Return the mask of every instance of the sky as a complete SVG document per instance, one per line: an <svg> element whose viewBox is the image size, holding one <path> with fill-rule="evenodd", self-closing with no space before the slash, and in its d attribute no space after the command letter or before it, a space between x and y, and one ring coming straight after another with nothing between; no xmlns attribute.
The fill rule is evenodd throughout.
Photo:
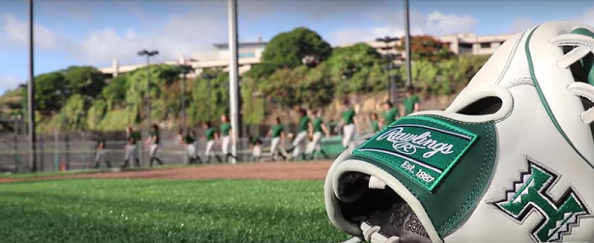
<svg viewBox="0 0 594 243"><path fill-rule="evenodd" d="M36 75L61 69L74 65L110 66L113 59L118 59L121 64L143 63L143 59L135 54L141 49L157 49L160 53L154 61L176 60L181 56L213 50L212 43L226 43L228 37L227 0L34 0L35 45L34 64ZM261 36L266 42L279 33L292 30L297 27L306 27L318 32L325 40L333 44L369 41L382 36L401 36L404 32L403 9L404 3L399 0L238 0L238 13L239 41L255 41ZM523 30L544 22L558 20L574 20L594 25L594 1L583 0L410 0L412 34L442 35L473 32L480 35L511 33ZM0 0L0 94L25 82L28 76L28 49L27 0Z"/></svg>

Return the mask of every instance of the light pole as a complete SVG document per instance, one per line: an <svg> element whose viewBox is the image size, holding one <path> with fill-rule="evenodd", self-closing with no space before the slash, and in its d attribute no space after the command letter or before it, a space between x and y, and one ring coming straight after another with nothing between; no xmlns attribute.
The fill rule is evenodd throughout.
<svg viewBox="0 0 594 243"><path fill-rule="evenodd" d="M411 56L412 58L411 50L411 46L410 25L410 15L409 0L404 0L404 5L405 33L405 41L406 59L407 81L406 83L407 87L411 87L412 83Z"/></svg>
<svg viewBox="0 0 594 243"><path fill-rule="evenodd" d="M385 43L385 47L380 49L386 51L384 55L387 61L387 65L386 69L387 75L387 79L389 86L389 100L394 103L396 102L396 96L394 91L396 87L395 81L393 76L390 72L394 69L393 60L394 62L393 53L390 51L394 49L394 45L389 45L393 42L400 40L399 38L386 36L387 37L380 38L376 38L376 41Z"/></svg>
<svg viewBox="0 0 594 243"><path fill-rule="evenodd" d="M148 125L150 128L151 122L151 113L152 109L151 104L150 87L151 89L150 80L150 58L159 54L160 53L156 50L149 51L145 49L144 49L138 52L139 57L140 56L146 56L146 61L147 69L146 73L147 77L147 89L146 93L147 117Z"/></svg>
<svg viewBox="0 0 594 243"><path fill-rule="evenodd" d="M187 80L187 74L191 72L194 68L190 65L183 65L183 64L178 66L181 70L182 75L181 90L181 102L182 122L182 127L185 132L187 126L186 109L185 88L185 84Z"/></svg>
<svg viewBox="0 0 594 243"><path fill-rule="evenodd" d="M206 79L207 83L207 96L208 94L207 100L208 98L207 105L207 118L209 122L211 119L211 101L211 80L216 77L212 74L206 73L202 75L203 79Z"/></svg>
<svg viewBox="0 0 594 243"><path fill-rule="evenodd" d="M28 120L29 150L29 160L31 164L31 169L33 172L37 172L36 151L36 139L35 112L34 95L35 91L34 80L34 29L33 6L33 0L28 0L28 30L29 38L28 42L29 54L28 58L29 66L29 76L27 92L28 110Z"/></svg>
<svg viewBox="0 0 594 243"><path fill-rule="evenodd" d="M60 137L62 132L63 126L65 119L65 108L64 110L65 102L65 97L67 93L65 89L61 89L56 91L57 96L60 97L60 102L61 106L60 111L60 124L55 132L55 139L54 144L55 142L54 170L59 172L60 156L61 158L60 149L60 143L59 145Z"/></svg>

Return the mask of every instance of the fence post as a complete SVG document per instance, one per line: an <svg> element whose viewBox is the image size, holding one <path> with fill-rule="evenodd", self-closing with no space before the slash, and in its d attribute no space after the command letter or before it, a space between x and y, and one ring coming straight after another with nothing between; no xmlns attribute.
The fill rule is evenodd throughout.
<svg viewBox="0 0 594 243"><path fill-rule="evenodd" d="M16 157L15 158L15 172L19 172L20 170L20 155L18 143L19 141L18 137L20 136L20 124L21 123L16 123L15 128L15 150ZM18 121L20 122L20 120Z"/></svg>
<svg viewBox="0 0 594 243"><path fill-rule="evenodd" d="M59 137L57 129L54 133L54 138L55 136L54 143L54 171L59 171L60 156L59 145Z"/></svg>
<svg viewBox="0 0 594 243"><path fill-rule="evenodd" d="M70 161L69 140L69 136L70 135L66 134L65 139L65 151L66 169L67 171L70 167Z"/></svg>
<svg viewBox="0 0 594 243"><path fill-rule="evenodd" d="M87 146L83 146L84 150L82 154L83 158L82 157L83 163L83 169L87 169L87 163L88 153ZM82 132L82 141L79 143L84 144L87 142L86 139L85 132Z"/></svg>
<svg viewBox="0 0 594 243"><path fill-rule="evenodd" d="M39 157L39 164L38 171L35 172L43 172L44 170L44 157L45 152L44 141L44 137L40 137L40 139L38 139L34 142L37 143L40 150L35 150L34 153L35 151L34 157L35 155L38 159Z"/></svg>

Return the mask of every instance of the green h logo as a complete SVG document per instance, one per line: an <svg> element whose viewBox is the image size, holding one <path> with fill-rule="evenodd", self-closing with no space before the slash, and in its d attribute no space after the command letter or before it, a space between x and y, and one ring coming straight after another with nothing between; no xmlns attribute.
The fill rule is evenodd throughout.
<svg viewBox="0 0 594 243"><path fill-rule="evenodd" d="M507 190L505 199L499 200L491 203L510 217L519 224L523 224L524 220L529 216L531 212L539 213L543 218L531 232L531 236L535 242L544 242L561 241L563 235L567 235L571 234L571 228L579 226L580 219L591 214L585 205L572 188L568 188L560 199L556 201L551 198L547 192L560 176L538 165L531 159L527 157L529 168L527 172L521 173L521 180L513 182L513 189Z"/></svg>

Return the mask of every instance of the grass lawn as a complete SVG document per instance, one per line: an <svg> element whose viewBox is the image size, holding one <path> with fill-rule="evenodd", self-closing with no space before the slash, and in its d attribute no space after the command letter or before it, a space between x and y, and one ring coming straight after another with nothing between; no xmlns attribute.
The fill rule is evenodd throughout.
<svg viewBox="0 0 594 243"><path fill-rule="evenodd" d="M5 173L0 174L0 178L13 179L27 179L43 177L47 177L67 175L80 174L90 174L94 173L109 172L113 170L106 168L102 168L100 169L86 169L80 170L58 171L34 172ZM153 170L173 168L196 167L184 164L175 164L173 165L167 165L152 167L142 166L144 167L135 167L123 169L122 171L130 171ZM114 167L113 169L117 169L119 168Z"/></svg>
<svg viewBox="0 0 594 243"><path fill-rule="evenodd" d="M0 242L11 242L62 242L84 243L99 242L203 242L214 243L221 242L322 243L336 242L349 238L331 226L325 213L323 201L323 181L212 180L195 181L120 179L77 179L70 180L32 181L0 184Z"/></svg>

